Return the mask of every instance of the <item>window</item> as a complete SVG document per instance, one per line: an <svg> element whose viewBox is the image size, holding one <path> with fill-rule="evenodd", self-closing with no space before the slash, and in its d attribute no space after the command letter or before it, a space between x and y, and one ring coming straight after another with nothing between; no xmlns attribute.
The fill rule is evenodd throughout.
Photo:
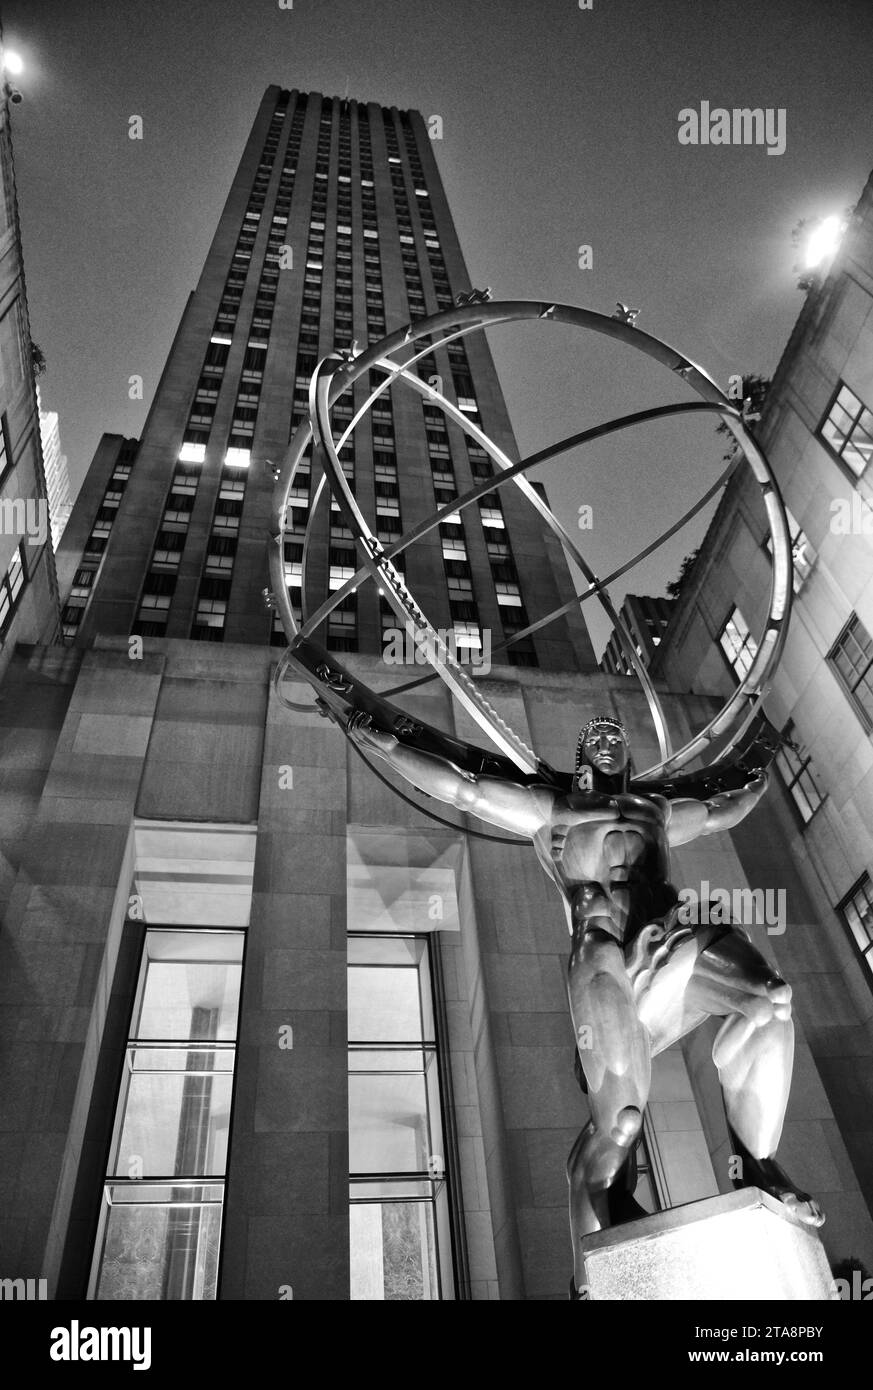
<svg viewBox="0 0 873 1390"><path fill-rule="evenodd" d="M794 566L793 575L793 587L795 594L800 592L813 567L817 557L808 538L789 509L785 507ZM768 554L772 556L772 539L768 533L765 544Z"/></svg>
<svg viewBox="0 0 873 1390"><path fill-rule="evenodd" d="M811 767L811 755L792 737L794 730L790 720L781 733L788 741L780 747L776 759L777 766L786 788L790 794L804 823L808 823L824 800L824 793L819 789Z"/></svg>
<svg viewBox="0 0 873 1390"><path fill-rule="evenodd" d="M758 650L757 644L749 631L748 626L739 609L735 607L731 611L719 638L721 648L738 683L748 674Z"/></svg>
<svg viewBox="0 0 873 1390"><path fill-rule="evenodd" d="M427 937L352 935L349 939L348 993L351 1294L353 1300L425 1301L453 1298L451 1245L434 1004Z"/></svg>
<svg viewBox="0 0 873 1390"><path fill-rule="evenodd" d="M828 655L828 659L866 728L873 729L873 639L854 613Z"/></svg>
<svg viewBox="0 0 873 1390"><path fill-rule="evenodd" d="M844 382L840 383L826 415L819 428L819 434L834 455L848 466L857 477L863 474L873 454L873 415Z"/></svg>
<svg viewBox="0 0 873 1390"><path fill-rule="evenodd" d="M24 584L23 541L15 551L11 559L6 573L0 581L0 634L5 633L17 606L17 601Z"/></svg>
<svg viewBox="0 0 873 1390"><path fill-rule="evenodd" d="M837 912L842 920L865 964L867 971L873 973L873 883L866 872L848 894L837 906Z"/></svg>
<svg viewBox="0 0 873 1390"><path fill-rule="evenodd" d="M198 601L197 608L190 636L195 640L222 641L227 605L226 599L202 597ZM204 583L211 582L205 579Z"/></svg>
<svg viewBox="0 0 873 1390"><path fill-rule="evenodd" d="M0 484L1 486L12 464L12 457L8 439L8 428L6 412L4 411L0 417Z"/></svg>
<svg viewBox="0 0 873 1390"><path fill-rule="evenodd" d="M140 979L128 1039L89 1297L110 1300L215 1300L244 937L241 931L181 930L170 928L147 930Z"/></svg>

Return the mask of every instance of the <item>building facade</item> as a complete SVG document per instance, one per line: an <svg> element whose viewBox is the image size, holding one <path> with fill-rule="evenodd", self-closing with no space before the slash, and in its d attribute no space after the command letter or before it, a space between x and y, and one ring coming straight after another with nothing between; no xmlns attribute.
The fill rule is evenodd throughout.
<svg viewBox="0 0 873 1390"><path fill-rule="evenodd" d="M618 614L625 625L638 655L645 665L649 666L668 626L674 605L674 600L659 596L643 596L627 594ZM619 637L615 629L609 638L600 663L601 670L607 673L633 676L633 667L625 653Z"/></svg>
<svg viewBox="0 0 873 1390"><path fill-rule="evenodd" d="M37 386L37 403L39 415L40 431L53 549L56 551L72 509L72 505L67 457L62 453L58 412L42 409L40 392Z"/></svg>
<svg viewBox="0 0 873 1390"><path fill-rule="evenodd" d="M5 670L17 642L50 642L56 638L59 622L57 581L53 556L34 376L34 354L30 331L13 161L8 92L0 96L0 341L0 678Z"/></svg>
<svg viewBox="0 0 873 1390"><path fill-rule="evenodd" d="M303 411L317 356L447 306L470 289L423 119L409 112L268 88L199 283L186 308L140 441L104 435L59 548L64 642L19 649L0 693L0 834L4 865L0 959L0 1096L3 1100L0 1230L9 1274L47 1279L50 1297L78 1299L564 1299L571 1266L564 1161L588 1113L574 1076L575 1040L566 1002L567 929L562 904L527 844L495 842L478 823L401 799L370 771L301 683L274 684L282 641L263 602L271 473ZM508 488L409 551L407 584L438 627L498 644L573 594L563 558ZM573 617L504 652L478 678L491 705L553 766L572 766L579 726L609 707L628 725L638 767L658 757L644 697L632 679L597 671L584 622ZM486 474L487 460L396 388L342 454L359 502L388 542ZM730 1145L709 1053L712 1032L700 1031L656 1060L638 1196L652 1209L730 1190ZM801 1010L796 1082L783 1143L786 1165L828 1208L828 1253L873 1260L873 1223L806 1038ZM317 459L291 501L296 527L284 560L298 609L304 531L314 510L311 583L315 597L345 581L356 555L327 501L316 511ZM510 455L515 447L486 344L471 337L460 354L436 349L427 369ZM387 665L380 595L364 588L323 637L358 677L382 693L410 676ZM675 879L749 886L730 836L677 852ZM436 680L401 697L411 716L478 743L482 734ZM685 739L713 713L709 696L670 693L660 684L674 736ZM765 924L756 939L773 954Z"/></svg>
<svg viewBox="0 0 873 1390"><path fill-rule="evenodd" d="M265 539L273 468L307 409L308 381L321 355L378 339L406 322L448 308L471 287L424 121L418 113L276 89L265 92L201 275L185 311L136 451L109 437L101 442L58 557L66 639L88 641L97 633L257 642L284 641L261 596L267 581ZM429 534L407 555L407 580L436 626L474 644L484 630L495 647L528 624L528 613L544 614L573 596L561 547L513 488L483 498L477 515ZM366 427L357 429L341 455L360 502L386 544L492 472L491 462L442 412L401 386L378 399ZM460 408L508 452L516 450L488 345L481 336L456 342L419 365L420 375L437 378ZM352 596L332 614L323 637L333 650L378 653L384 649L383 626L395 627L395 615L372 588ZM576 613L512 647L511 661L556 669L593 669L596 663L583 619ZM350 534L323 499L312 524L311 596L313 603L357 568ZM321 472L317 464L298 474L285 564L290 587L299 591L304 536ZM342 430L368 393L364 381L333 412Z"/></svg>
<svg viewBox="0 0 873 1390"><path fill-rule="evenodd" d="M768 455L785 502L794 551L794 600L786 648L765 706L772 721L789 739L778 756L779 786L773 802L776 843L763 845L741 831L735 837L747 870L768 880L767 854L794 866L805 922L777 943L779 958L801 996L808 999L809 1036L822 1079L868 1202L873 1198L873 711L873 307L873 182L867 182L833 261L811 287L766 396L756 434ZM762 506L743 471L727 487L652 667L675 690L725 696L747 670L766 611L772 565Z"/></svg>

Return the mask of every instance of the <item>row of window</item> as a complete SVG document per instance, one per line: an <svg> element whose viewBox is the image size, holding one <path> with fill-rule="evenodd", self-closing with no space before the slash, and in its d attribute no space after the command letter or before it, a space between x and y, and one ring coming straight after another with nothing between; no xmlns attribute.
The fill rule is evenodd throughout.
<svg viewBox="0 0 873 1390"><path fill-rule="evenodd" d="M131 472L137 449L137 441L124 440L84 547L81 564L62 612L62 637L68 644L74 640L79 630L96 583L96 578Z"/></svg>
<svg viewBox="0 0 873 1390"><path fill-rule="evenodd" d="M827 655L827 660L867 732L873 731L873 638L856 614L852 613ZM757 654L758 646L741 611L734 604L719 634L719 644L734 678L739 683L748 673Z"/></svg>
<svg viewBox="0 0 873 1390"><path fill-rule="evenodd" d="M216 1299L236 1053L245 930L148 928L130 1026L95 1247L89 1297L102 1300L205 1301ZM455 1297L439 1048L428 936L352 934L348 946L348 1057L350 1292L352 1300L428 1301Z"/></svg>

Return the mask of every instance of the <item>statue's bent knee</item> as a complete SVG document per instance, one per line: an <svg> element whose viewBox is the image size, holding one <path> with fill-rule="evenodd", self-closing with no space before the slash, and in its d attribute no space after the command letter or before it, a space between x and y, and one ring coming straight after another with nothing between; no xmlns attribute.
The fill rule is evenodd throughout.
<svg viewBox="0 0 873 1390"><path fill-rule="evenodd" d="M628 1106L620 1110L610 1136L615 1143L623 1147L629 1147L634 1144L639 1135L642 1125L642 1113L636 1106Z"/></svg>

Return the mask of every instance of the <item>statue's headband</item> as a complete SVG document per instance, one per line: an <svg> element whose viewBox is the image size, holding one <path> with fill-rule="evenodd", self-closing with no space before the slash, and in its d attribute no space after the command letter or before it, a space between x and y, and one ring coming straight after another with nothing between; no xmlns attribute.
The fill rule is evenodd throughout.
<svg viewBox="0 0 873 1390"><path fill-rule="evenodd" d="M577 767L581 759L584 744L592 729L603 727L611 727L619 730L627 743L628 739L627 731L621 720L616 716L609 714L601 714L591 719L580 731L577 746Z"/></svg>

